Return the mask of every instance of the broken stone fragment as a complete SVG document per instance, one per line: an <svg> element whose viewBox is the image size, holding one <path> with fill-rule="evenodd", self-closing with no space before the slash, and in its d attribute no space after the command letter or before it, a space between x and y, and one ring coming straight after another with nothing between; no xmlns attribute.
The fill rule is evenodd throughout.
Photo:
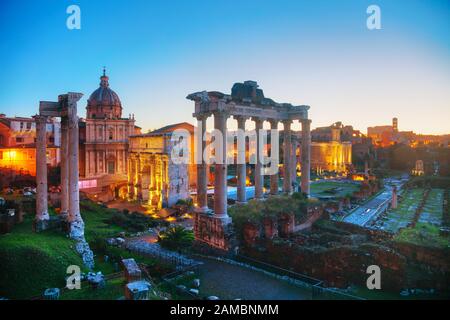
<svg viewBox="0 0 450 320"><path fill-rule="evenodd" d="M192 288L190 289L189 290L190 293L195 295L199 295L199 290L197 289Z"/></svg>
<svg viewBox="0 0 450 320"><path fill-rule="evenodd" d="M193 281L193 285L194 287L199 288L200 286L200 279L194 279Z"/></svg>
<svg viewBox="0 0 450 320"><path fill-rule="evenodd" d="M187 287L183 285L177 285L176 287L179 292L185 292L187 289Z"/></svg>
<svg viewBox="0 0 450 320"><path fill-rule="evenodd" d="M125 288L125 298L128 300L148 300L149 298L149 294L150 290L152 287L150 283L146 281L134 281L136 282L131 282L126 285Z"/></svg>

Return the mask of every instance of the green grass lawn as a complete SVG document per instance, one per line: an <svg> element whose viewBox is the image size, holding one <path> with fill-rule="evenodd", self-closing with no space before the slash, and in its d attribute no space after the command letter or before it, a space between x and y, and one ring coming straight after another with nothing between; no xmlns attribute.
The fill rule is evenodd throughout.
<svg viewBox="0 0 450 320"><path fill-rule="evenodd" d="M116 300L124 296L124 287L126 282L123 277L119 277L114 279L108 280L103 288L93 289L85 282L82 283L81 289L65 290L61 293L60 298L62 300Z"/></svg>
<svg viewBox="0 0 450 320"><path fill-rule="evenodd" d="M0 235L0 297L5 297L9 299L26 299L41 295L46 288L56 287L61 288L65 286L66 269L70 265L78 265L85 271L81 258L74 249L75 243L62 232L49 230L39 233L32 232L33 215L27 214L23 223L15 226L10 234ZM84 199L81 203L81 213L85 223L85 235L87 242L116 235L122 231L126 231L121 227L106 223L114 211ZM139 256L122 249L114 247L108 247L107 253L94 251L95 257L95 271L101 271L106 275L117 271L114 266L111 258L134 258L137 262L150 266L149 272L152 277L156 277L171 271L171 267L161 263L155 259ZM107 286L99 298L106 299L113 298L117 300L116 293L123 295L123 287L117 288L117 283L113 281L110 287ZM86 292L87 296L83 297L83 292L72 292L67 298L95 299L98 292ZM105 263L104 258L105 253L110 256L110 260ZM49 209L50 215L55 214L53 209Z"/></svg>
<svg viewBox="0 0 450 320"><path fill-rule="evenodd" d="M423 188L415 188L409 190L405 193L404 198L399 204L397 209L391 210L388 213L387 220L384 224L386 231L397 232L402 228L395 238L396 241L413 243L421 246L442 247L447 247L450 245L449 238L441 236L439 231L443 213L443 201L444 189L432 189L429 194L424 206L418 222L414 228L404 228L408 223L412 221L417 207L421 201L424 190Z"/></svg>
<svg viewBox="0 0 450 320"><path fill-rule="evenodd" d="M392 209L388 212L386 220L384 224L385 230L391 232L396 233L399 229L404 228L413 220L416 210L419 204L423 197L424 189L422 188L416 188L408 190L404 193L402 201L398 202L398 206L396 209Z"/></svg>
<svg viewBox="0 0 450 320"><path fill-rule="evenodd" d="M450 241L448 237L444 237L439 234L439 227L429 223L417 223L414 228L407 228L402 230L395 238L396 241L413 243L418 245L425 246L444 248L450 247Z"/></svg>
<svg viewBox="0 0 450 320"><path fill-rule="evenodd" d="M85 237L88 242L100 237L101 238L105 238L115 236L120 232L125 231L124 229L118 226L106 223L107 219L109 219L115 210L106 208L89 200L84 200L80 202L80 208L83 219L85 223Z"/></svg>
<svg viewBox="0 0 450 320"><path fill-rule="evenodd" d="M38 234L32 232L32 223L33 217L27 215L25 221L21 224L15 226L12 233L0 236L0 295L10 299L24 299L42 294L45 289L51 287L63 287L65 284L66 268L70 265L83 265L81 258L74 249L74 242L61 233L50 231L43 232Z"/></svg>
<svg viewBox="0 0 450 320"><path fill-rule="evenodd" d="M428 223L439 226L442 221L443 211L443 207L444 189L432 189L430 192L419 219L419 222L424 223Z"/></svg>
<svg viewBox="0 0 450 320"><path fill-rule="evenodd" d="M359 184L355 183L349 183L334 181L318 181L320 182L315 182L311 184L310 188L312 196L326 196L343 197L353 193L359 189Z"/></svg>

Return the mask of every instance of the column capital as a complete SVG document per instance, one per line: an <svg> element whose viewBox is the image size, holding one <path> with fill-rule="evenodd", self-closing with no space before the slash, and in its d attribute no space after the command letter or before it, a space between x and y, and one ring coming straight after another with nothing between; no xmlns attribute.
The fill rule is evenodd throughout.
<svg viewBox="0 0 450 320"><path fill-rule="evenodd" d="M210 115L209 113L197 113L195 114L192 115L198 120L196 121L206 121Z"/></svg>
<svg viewBox="0 0 450 320"><path fill-rule="evenodd" d="M270 124L272 129L275 129L272 127L278 127L278 125L280 121L277 119L268 119L268 120Z"/></svg>
<svg viewBox="0 0 450 320"><path fill-rule="evenodd" d="M291 119L285 119L281 121L283 124L284 125L288 125L290 126L292 124L293 120Z"/></svg>
<svg viewBox="0 0 450 320"><path fill-rule="evenodd" d="M299 121L303 124L302 125L306 124L304 125L310 125L312 121L311 119L302 119Z"/></svg>
<svg viewBox="0 0 450 320"><path fill-rule="evenodd" d="M251 120L254 121L255 125L255 129L262 129L263 125L263 123L265 120L264 118L258 117L252 117Z"/></svg>
<svg viewBox="0 0 450 320"><path fill-rule="evenodd" d="M246 122L249 118L249 117L241 115L233 115L233 119L234 119L239 122L244 122L245 124L245 120Z"/></svg>
<svg viewBox="0 0 450 320"><path fill-rule="evenodd" d="M35 119L36 123L39 122L44 122L46 123L48 119L48 116L37 114L33 116L33 119Z"/></svg>

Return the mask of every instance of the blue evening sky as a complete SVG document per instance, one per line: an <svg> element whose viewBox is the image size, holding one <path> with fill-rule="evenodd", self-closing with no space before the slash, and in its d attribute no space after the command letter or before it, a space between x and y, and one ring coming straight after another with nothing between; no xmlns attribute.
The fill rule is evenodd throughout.
<svg viewBox="0 0 450 320"><path fill-rule="evenodd" d="M323 126L340 120L365 132L367 126L389 124L394 116L399 117L399 129L426 133L450 133L450 0L424 0L308 0L171 0L120 0L39 0L1 0L0 5L0 111L10 116L30 116L36 113L39 100L55 100L60 92L77 91L86 94L79 105L79 116L85 116L86 99L98 86L102 67L106 65L111 88L118 93L122 101L125 116L134 112L138 124L146 130L181 121L192 122L193 103L184 98L194 91L213 90L229 93L233 83L256 79L267 96L277 101L311 105L312 127ZM382 30L366 29L366 8L372 4L380 5ZM66 26L66 9L71 3L81 7L81 30L69 30Z"/></svg>

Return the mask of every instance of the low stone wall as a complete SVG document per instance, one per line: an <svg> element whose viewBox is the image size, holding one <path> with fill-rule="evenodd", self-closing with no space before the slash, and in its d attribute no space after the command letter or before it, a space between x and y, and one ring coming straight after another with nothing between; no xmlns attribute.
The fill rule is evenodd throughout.
<svg viewBox="0 0 450 320"><path fill-rule="evenodd" d="M321 206L316 206L307 208L307 215L300 220L297 220L294 214L282 214L276 218L266 217L263 219L261 223L255 223L249 222L245 223L243 230L242 238L245 245L253 246L259 239L272 239L276 237L287 238L292 234L301 230L311 228L314 222L321 218L323 218L327 215Z"/></svg>
<svg viewBox="0 0 450 320"><path fill-rule="evenodd" d="M337 221L333 221L333 227L330 227L332 231L334 231L343 234L359 234L368 236L369 239L378 242L388 241L393 239L394 235L388 232L381 230L370 229L353 224L345 222ZM328 227L318 225L314 225L314 228L319 229L327 229Z"/></svg>
<svg viewBox="0 0 450 320"><path fill-rule="evenodd" d="M294 245L288 241L277 241L263 240L258 242L257 246L243 248L242 251L246 256L313 277L324 281L326 286L341 288L345 288L353 284L365 286L368 275L366 272L368 265L378 265L383 271L383 284L385 289L398 291L405 287L406 283L405 273L406 263L406 258L400 255L390 248L378 245L365 244L358 246L344 246L333 248L313 248Z"/></svg>

